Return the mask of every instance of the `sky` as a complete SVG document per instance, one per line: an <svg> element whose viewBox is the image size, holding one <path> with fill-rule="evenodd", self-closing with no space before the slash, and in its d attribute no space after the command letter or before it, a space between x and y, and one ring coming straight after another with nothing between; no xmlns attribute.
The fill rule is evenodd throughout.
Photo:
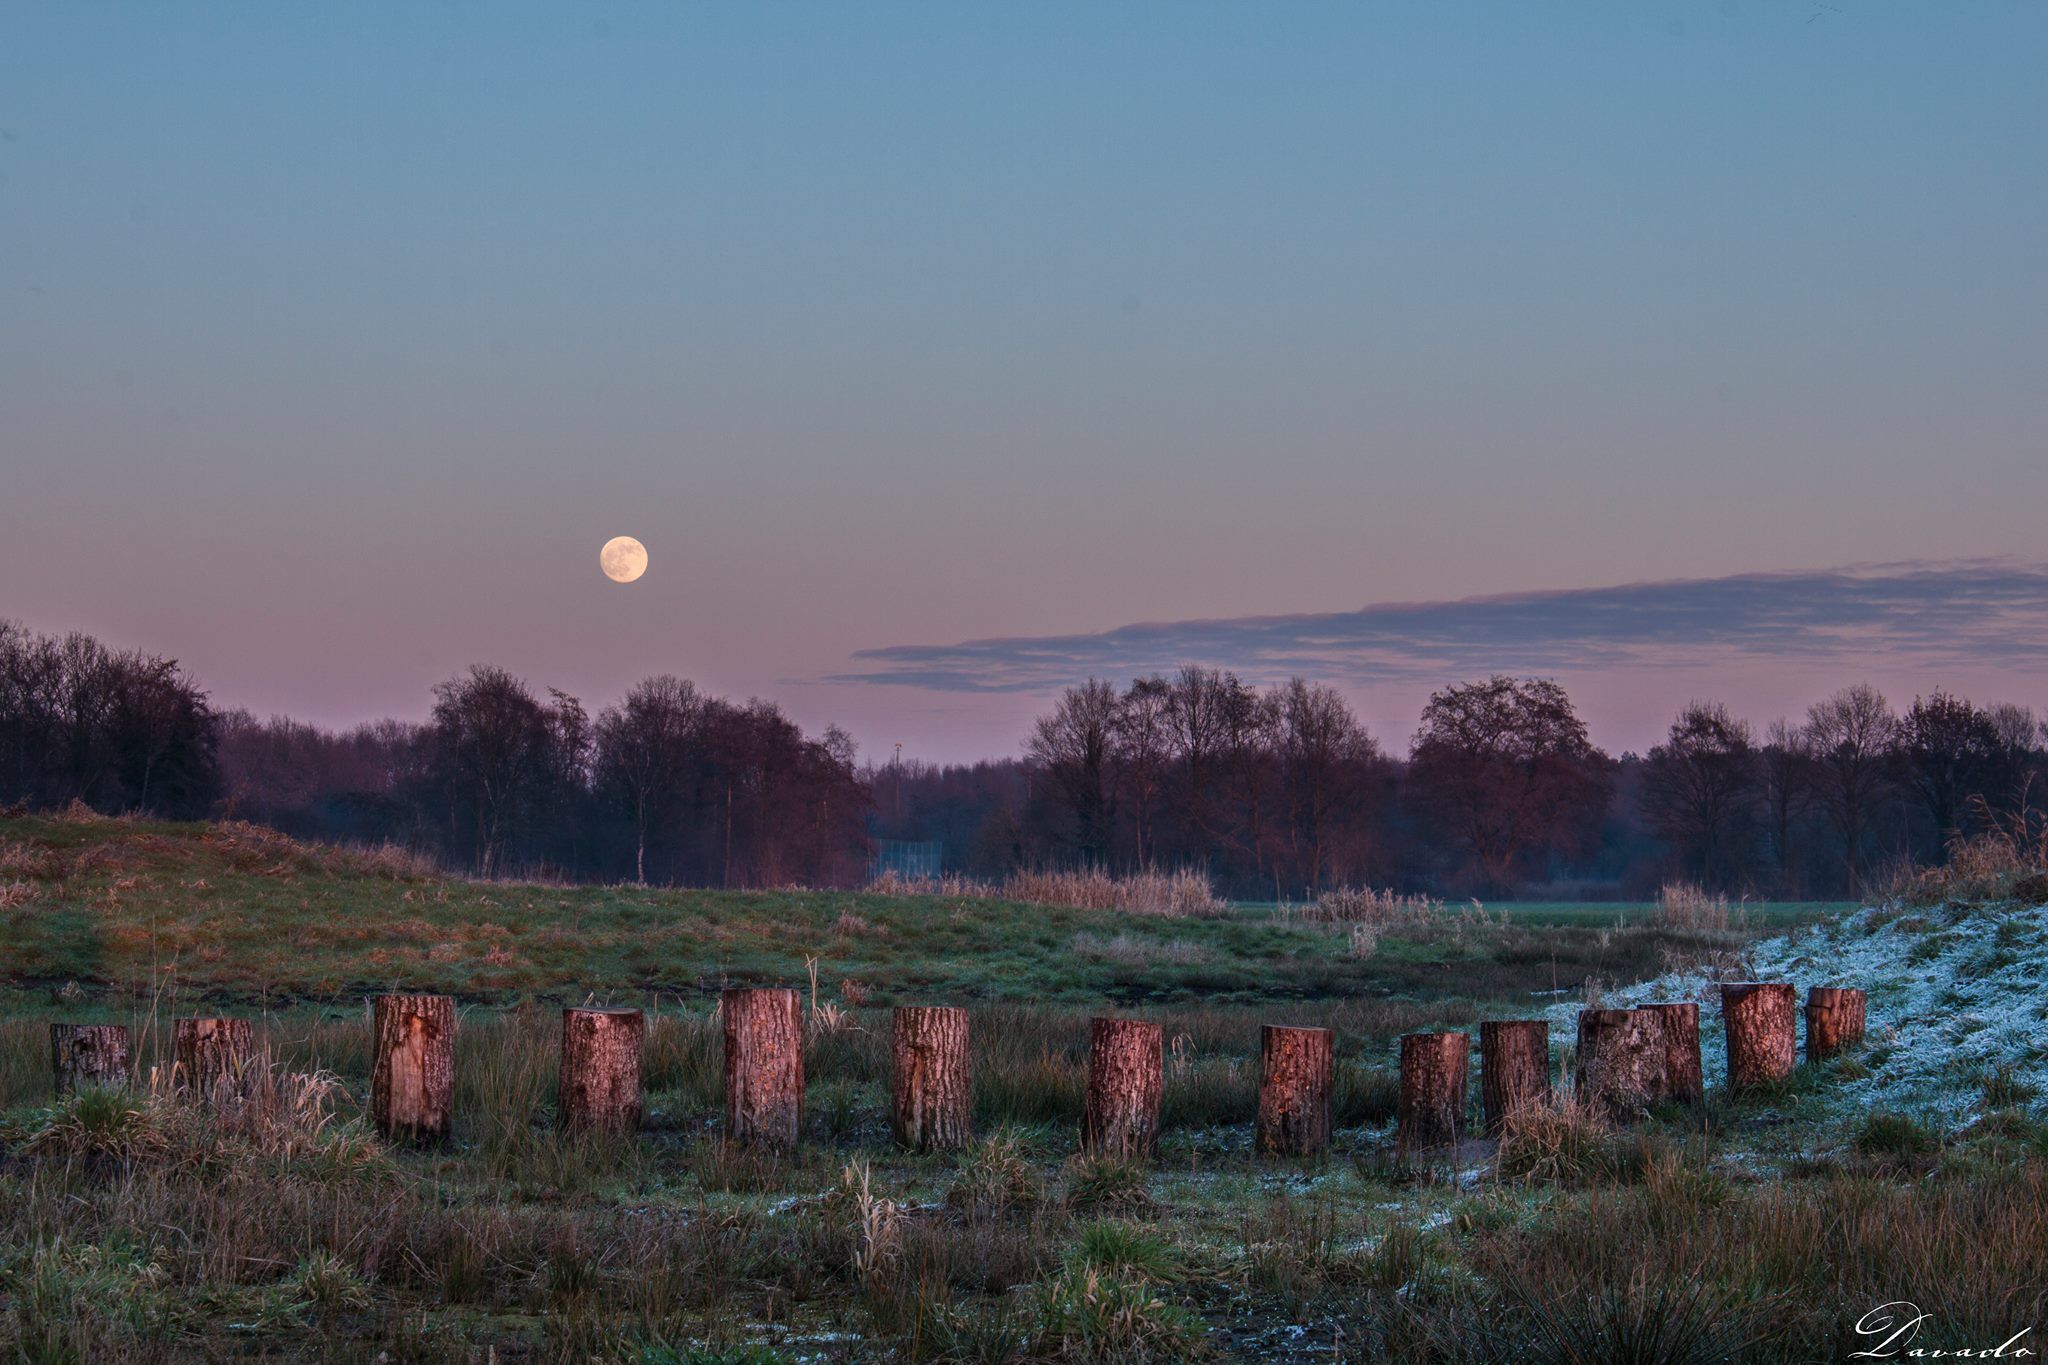
<svg viewBox="0 0 2048 1365"><path fill-rule="evenodd" d="M1711 693L1761 721L1866 677L1900 698L1938 686L2047 706L2048 258L2048 7L2024 0L1291 4L114 4L19 0L0 9L0 616L178 656L223 703L335 724L425 712L432 683L483 660L603 706L658 671L849 728L870 755L950 760L1014 754L1030 719L1063 684L1193 659L1270 680L1298 670L1341 686L1397 750L1431 688L1501 669L1560 677L1610 748L1646 747L1685 699ZM598 547L622 533L648 545L647 576L621 587L597 572Z"/></svg>

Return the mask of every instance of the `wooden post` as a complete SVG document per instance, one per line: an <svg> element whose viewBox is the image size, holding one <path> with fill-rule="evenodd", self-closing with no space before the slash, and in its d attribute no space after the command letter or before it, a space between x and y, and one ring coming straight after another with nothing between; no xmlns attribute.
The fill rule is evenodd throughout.
<svg viewBox="0 0 2048 1365"><path fill-rule="evenodd" d="M1652 1012L1629 1009L1587 1009L1579 1012L1575 1087L1584 1097L1617 1116L1641 1113L1665 1092L1665 1040L1661 1018Z"/></svg>
<svg viewBox="0 0 2048 1365"><path fill-rule="evenodd" d="M1401 1037L1398 1113L1398 1150L1404 1155L1411 1150L1460 1141L1463 1133L1468 1083L1470 1038L1463 1032L1410 1033Z"/></svg>
<svg viewBox="0 0 2048 1365"><path fill-rule="evenodd" d="M567 1008L563 1009L558 1088L558 1117L564 1129L631 1133L639 1128L642 1115L641 1078L645 1020L639 1009Z"/></svg>
<svg viewBox="0 0 2048 1365"><path fill-rule="evenodd" d="M249 1019L217 1017L174 1018L174 1083L186 1086L201 1101L211 1100L220 1086L240 1087L253 1047L253 1024Z"/></svg>
<svg viewBox="0 0 2048 1365"><path fill-rule="evenodd" d="M730 1142L780 1151L794 1150L800 1135L804 1097L803 1034L800 997L796 990L784 988L733 988L722 993L726 1098L725 1137Z"/></svg>
<svg viewBox="0 0 2048 1365"><path fill-rule="evenodd" d="M1261 1068L1254 1148L1262 1154L1291 1156L1314 1155L1326 1150L1330 1137L1335 1035L1327 1028L1265 1025L1261 1030Z"/></svg>
<svg viewBox="0 0 2048 1365"><path fill-rule="evenodd" d="M450 1131L454 1082L455 1003L453 997L442 995L388 994L372 998L372 1055L371 1110L376 1128L388 1137L432 1141L446 1140Z"/></svg>
<svg viewBox="0 0 2048 1365"><path fill-rule="evenodd" d="M1097 1017L1092 1020L1088 1078L1081 1139L1083 1151L1148 1159L1156 1154L1163 1083L1163 1027L1157 1022L1111 1017Z"/></svg>
<svg viewBox="0 0 2048 1365"><path fill-rule="evenodd" d="M1485 1132L1498 1137L1509 1111L1542 1101L1551 1092L1547 1020L1485 1021L1480 1026L1481 1081Z"/></svg>
<svg viewBox="0 0 2048 1365"><path fill-rule="evenodd" d="M1641 1011L1656 1015L1661 1025L1664 1053L1664 1074L1661 1098L1677 1103L1691 1105L1699 1103L1703 1096L1702 1062L1699 1029L1699 1005L1694 1002L1665 1002L1641 1006Z"/></svg>
<svg viewBox="0 0 2048 1365"><path fill-rule="evenodd" d="M972 1097L969 1057L969 1014L965 1008L937 1006L905 1006L894 1009L892 1016L893 1079L892 1090L892 1120L896 1141L908 1149L923 1151L965 1148L971 1141Z"/></svg>
<svg viewBox="0 0 2048 1365"><path fill-rule="evenodd" d="M1781 1079L1790 1074L1796 1059L1797 995L1793 983L1727 983L1721 987L1728 1062L1728 1085L1732 1092Z"/></svg>
<svg viewBox="0 0 2048 1365"><path fill-rule="evenodd" d="M1864 1033L1867 998L1865 991L1853 988L1814 987L1810 989L1806 1006L1806 1053L1808 1062L1820 1061L1860 1041Z"/></svg>
<svg viewBox="0 0 2048 1365"><path fill-rule="evenodd" d="M63 1096L82 1086L116 1088L128 1085L130 1062L130 1031L127 1025L90 1025L51 1023L52 1067L56 1095Z"/></svg>

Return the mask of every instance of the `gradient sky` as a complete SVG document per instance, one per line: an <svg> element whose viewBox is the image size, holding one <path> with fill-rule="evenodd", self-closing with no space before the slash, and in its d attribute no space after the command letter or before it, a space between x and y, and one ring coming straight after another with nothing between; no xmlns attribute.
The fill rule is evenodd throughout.
<svg viewBox="0 0 2048 1365"><path fill-rule="evenodd" d="M1642 747L1685 697L1710 690L1761 719L1860 676L1903 694L1941 684L2041 705L2048 497L2048 6L2029 0L1217 5L16 4L0 9L0 615L179 655L224 703L336 722L424 712L432 682L483 659L603 705L651 671L781 700L806 724L846 723L871 753L953 758L1014 752L1026 720L1061 681L1185 653L1255 673L1322 665L1398 749L1429 686L1503 667L1565 678L1607 744ZM1277 615L1324 632L1332 614L1375 638L1321 653L1237 618ZM598 575L597 547L623 532L649 545L649 575L622 589ZM1360 608L1535 592L1492 607L1389 617ZM1647 621L1680 579L1685 633ZM1201 622L1127 648L1131 622ZM1632 603L1627 648L1597 622Z"/></svg>

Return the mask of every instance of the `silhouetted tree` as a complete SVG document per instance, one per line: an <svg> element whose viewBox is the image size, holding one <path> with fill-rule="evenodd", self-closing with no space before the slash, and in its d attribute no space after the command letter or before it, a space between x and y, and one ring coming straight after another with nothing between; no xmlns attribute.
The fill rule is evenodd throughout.
<svg viewBox="0 0 2048 1365"><path fill-rule="evenodd" d="M1810 707L1805 731L1815 792L1841 839L1845 879L1849 890L1860 890L1870 853L1870 844L1891 793L1891 758L1898 722L1882 695L1870 685L1858 684L1841 690Z"/></svg>
<svg viewBox="0 0 2048 1365"><path fill-rule="evenodd" d="M1508 889L1530 856L1587 844L1607 803L1609 760L1594 749L1564 690L1552 681L1499 676L1432 694L1411 748L1409 784L1442 829L1465 847L1488 888Z"/></svg>
<svg viewBox="0 0 2048 1365"><path fill-rule="evenodd" d="M1933 839L1931 853L1936 862L1947 862L1950 841L1963 834L1970 798L1984 795L2000 752L2000 734L1988 715L1967 701L1938 690L1927 698L1916 698L1897 726L1897 751L1901 777L1931 823Z"/></svg>
<svg viewBox="0 0 2048 1365"><path fill-rule="evenodd" d="M1081 686L1066 690L1050 715L1040 718L1025 748L1029 760L1042 769L1061 791L1074 822L1076 843L1084 862L1099 866L1107 861L1116 803L1114 764L1120 701L1113 685L1092 678Z"/></svg>
<svg viewBox="0 0 2048 1365"><path fill-rule="evenodd" d="M674 818L702 737L703 705L692 683L665 674L643 681L630 690L620 705L601 712L596 728L595 778L600 791L612 795L630 809L633 824L635 879L645 885L649 829L667 830Z"/></svg>
<svg viewBox="0 0 2048 1365"><path fill-rule="evenodd" d="M1671 726L1667 740L1647 754L1643 790L1644 804L1656 829L1679 849L1687 870L1712 887L1726 886L1739 860L1738 850L1759 794L1758 758L1749 725L1732 717L1722 703L1696 701L1682 710Z"/></svg>

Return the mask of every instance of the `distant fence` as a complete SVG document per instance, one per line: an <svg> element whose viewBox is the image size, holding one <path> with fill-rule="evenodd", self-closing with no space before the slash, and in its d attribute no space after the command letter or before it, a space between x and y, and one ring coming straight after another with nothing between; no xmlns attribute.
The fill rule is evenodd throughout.
<svg viewBox="0 0 2048 1365"><path fill-rule="evenodd" d="M870 880L889 873L905 879L938 878L943 872L944 843L940 841L877 840L869 868Z"/></svg>

